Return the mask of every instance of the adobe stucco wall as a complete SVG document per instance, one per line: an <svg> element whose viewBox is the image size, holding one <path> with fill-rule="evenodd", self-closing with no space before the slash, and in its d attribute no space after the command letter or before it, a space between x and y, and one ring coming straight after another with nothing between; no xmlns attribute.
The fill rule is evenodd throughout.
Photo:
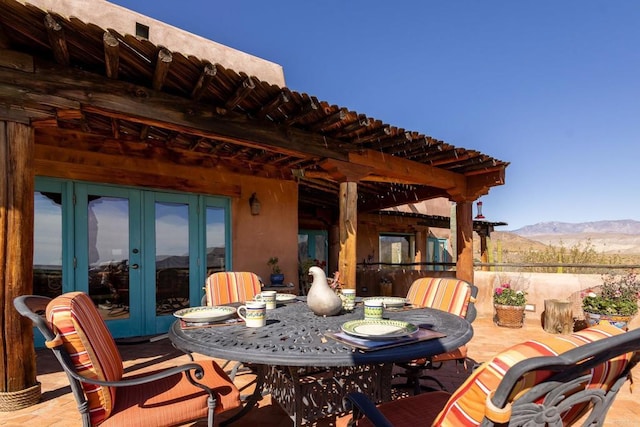
<svg viewBox="0 0 640 427"><path fill-rule="evenodd" d="M237 271L251 271L257 274L268 284L270 273L270 267L266 264L269 258L276 255L279 259L279 264L285 276L285 283L293 282L297 287L298 281L298 255L297 251L298 227L298 218L297 214L298 196L297 184L291 181L283 181L238 175L234 176L235 183L241 186L241 197L232 200L231 206L233 269ZM260 215L251 215L249 200L254 191L261 205Z"/></svg>
<svg viewBox="0 0 640 427"><path fill-rule="evenodd" d="M196 35L104 0L20 0L24 3L32 4L44 10L52 11L66 17L75 17L86 23L93 23L104 29L113 29L122 34L130 34L135 36L136 22L149 27L149 40L156 45L161 45L172 51L194 56L200 59L209 61L214 64L218 63L237 72L244 72L250 76L255 76L261 80L280 86L285 86L284 72L282 66L272 62L246 53L215 42Z"/></svg>
<svg viewBox="0 0 640 427"><path fill-rule="evenodd" d="M544 273L503 273L476 271L474 274L475 278L474 282L479 289L476 305L479 316L493 316L493 289L502 283L510 283L514 288L523 290L527 292L527 303L535 306L535 311L526 313L526 317L540 319L544 309L544 299L570 300L576 304L575 310L579 308L579 295L581 291L600 285L603 281L600 274L566 274ZM581 317L583 315L574 313L574 317Z"/></svg>

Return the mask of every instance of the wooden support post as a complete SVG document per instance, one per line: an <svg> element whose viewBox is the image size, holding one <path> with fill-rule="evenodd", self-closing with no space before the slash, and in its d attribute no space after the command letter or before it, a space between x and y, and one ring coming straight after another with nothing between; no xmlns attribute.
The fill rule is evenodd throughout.
<svg viewBox="0 0 640 427"><path fill-rule="evenodd" d="M488 256L487 237L486 233L479 233L480 241L480 245L481 263L486 264L488 263ZM482 267L482 271L488 271L488 266L484 265Z"/></svg>
<svg viewBox="0 0 640 427"><path fill-rule="evenodd" d="M33 338L33 326L29 320L20 316L13 306L14 297L32 293L33 287L34 176L33 158L34 154L33 129L27 125L10 122L0 121L0 225L0 325L2 332L0 339L0 396L0 411L16 410L36 403L40 397L40 387L36 380L36 368Z"/></svg>
<svg viewBox="0 0 640 427"><path fill-rule="evenodd" d="M473 234L472 211L472 203L466 201L456 203L456 225L457 245L456 278L473 283L474 279L473 264Z"/></svg>
<svg viewBox="0 0 640 427"><path fill-rule="evenodd" d="M569 301L564 301L553 299L547 299L543 302L545 307L544 314L544 331L555 334L569 334L573 332L573 322L572 303Z"/></svg>
<svg viewBox="0 0 640 427"><path fill-rule="evenodd" d="M356 249L357 227L357 183L353 182L342 182L340 185L340 217L339 221L340 233L339 272L344 287L356 289L356 276L357 256Z"/></svg>

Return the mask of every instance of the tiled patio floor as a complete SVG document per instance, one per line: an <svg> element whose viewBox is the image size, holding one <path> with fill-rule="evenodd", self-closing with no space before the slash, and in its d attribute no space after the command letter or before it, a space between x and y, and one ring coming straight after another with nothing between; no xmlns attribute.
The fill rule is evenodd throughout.
<svg viewBox="0 0 640 427"><path fill-rule="evenodd" d="M38 379L42 384L42 400L39 404L14 412L0 412L0 426L55 426L64 427L80 425L80 419L65 375L61 373L59 366L49 350L38 350L37 355ZM539 322L530 318L522 329L501 328L494 325L490 318L478 318L474 323L475 336L469 344L469 355L474 362L482 362L503 348L521 341L546 335ZM148 369L152 364L155 369L158 363L167 366L172 366L189 360L172 347L168 340L161 340L153 343L120 345L121 350L128 372L139 369ZM636 426L640 417L640 407L637 403L637 396L630 394L630 387L626 383L610 411L604 426L613 427ZM266 396L260 403L259 407L254 409L244 418L233 425L238 427L289 426L293 424L284 412ZM445 384L449 390L454 390L464 379L468 372L460 372L450 363L448 367L434 372ZM239 386L248 382L250 375L237 377L237 382ZM206 422L199 422L188 425L192 427L206 426ZM640 372L638 366L634 371L636 378ZM223 420L224 416L220 415L216 420ZM632 324L632 328L640 325ZM322 425L332 425L328 422Z"/></svg>

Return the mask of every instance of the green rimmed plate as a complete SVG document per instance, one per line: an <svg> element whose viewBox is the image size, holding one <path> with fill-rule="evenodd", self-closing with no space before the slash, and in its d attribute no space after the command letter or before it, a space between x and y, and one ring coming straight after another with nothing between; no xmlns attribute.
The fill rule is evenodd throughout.
<svg viewBox="0 0 640 427"><path fill-rule="evenodd" d="M351 336L373 340L381 340L401 337L413 334L419 330L418 326L404 321L395 320L379 319L375 320L371 319L365 319L363 320L356 320L345 322L341 327L342 331Z"/></svg>
<svg viewBox="0 0 640 427"><path fill-rule="evenodd" d="M364 298L364 301L381 301L383 306L386 308L401 308L407 303L407 299L402 297L384 297L368 297Z"/></svg>
<svg viewBox="0 0 640 427"><path fill-rule="evenodd" d="M228 306L201 306L199 307L192 307L179 310L174 312L174 316L179 318L187 322L196 323L200 323L215 322L225 320L235 315L236 313L236 308Z"/></svg>
<svg viewBox="0 0 640 427"><path fill-rule="evenodd" d="M281 303L286 303L290 302L295 301L297 300L297 296L292 294L281 293L277 293L279 294L276 294L276 302Z"/></svg>

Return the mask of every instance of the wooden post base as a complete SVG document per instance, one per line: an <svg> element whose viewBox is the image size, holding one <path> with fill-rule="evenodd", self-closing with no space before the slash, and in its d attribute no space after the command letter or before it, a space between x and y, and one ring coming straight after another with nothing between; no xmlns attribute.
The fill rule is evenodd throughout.
<svg viewBox="0 0 640 427"><path fill-rule="evenodd" d="M569 334L573 332L573 322L572 303L569 301L565 301L553 299L549 299L544 301L545 308L544 313L544 331L555 334Z"/></svg>

